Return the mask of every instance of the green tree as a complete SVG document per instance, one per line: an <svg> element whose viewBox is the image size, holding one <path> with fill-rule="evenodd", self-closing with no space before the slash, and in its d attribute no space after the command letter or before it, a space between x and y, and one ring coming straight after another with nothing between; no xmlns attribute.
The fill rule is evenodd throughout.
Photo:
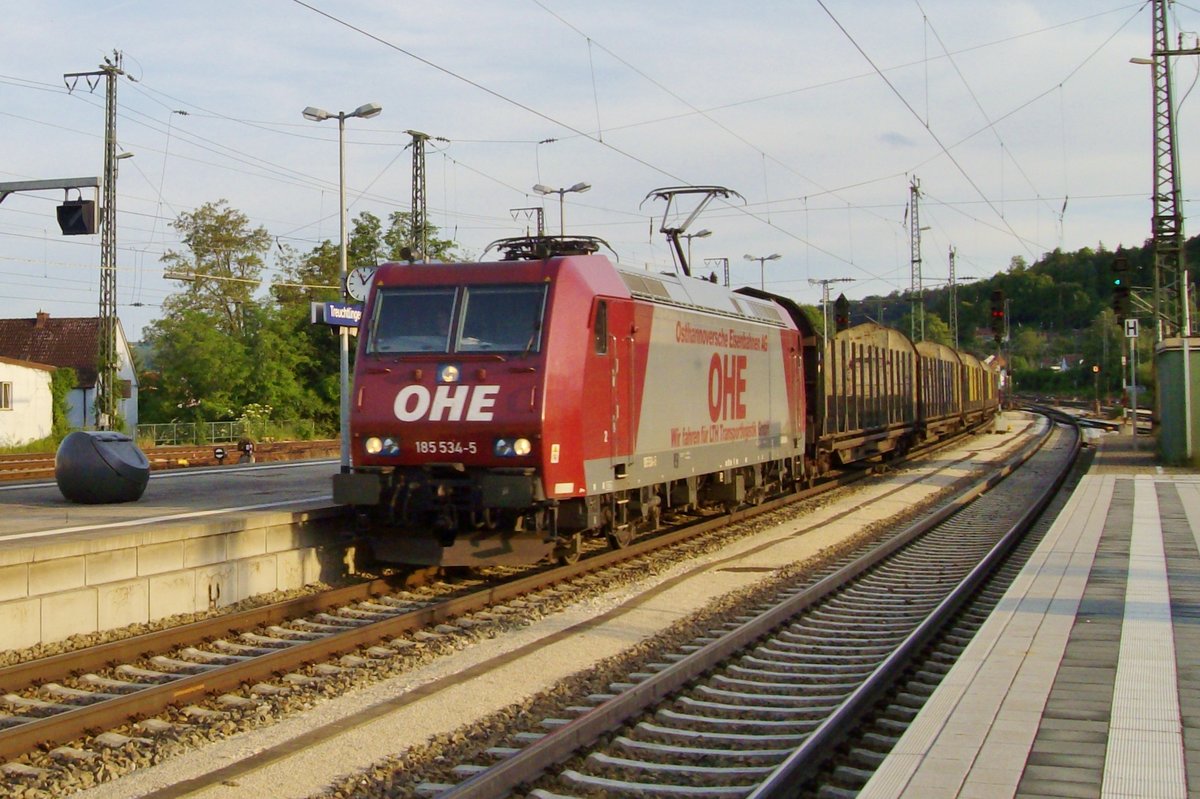
<svg viewBox="0 0 1200 799"><path fill-rule="evenodd" d="M953 342L949 326L938 314L925 310L924 315L924 340L942 344L953 347ZM911 312L903 314L895 328L909 336L912 329L912 316ZM922 340L919 333L914 340L914 343Z"/></svg>
<svg viewBox="0 0 1200 799"><path fill-rule="evenodd" d="M347 271L359 267L372 267L378 265L381 261L384 234L381 220L376 216L368 212L362 212L356 218L352 228L347 235Z"/></svg>
<svg viewBox="0 0 1200 799"><path fill-rule="evenodd" d="M169 297L164 304L164 312L203 311L224 332L234 334L240 332L246 311L254 302L254 294L259 285L265 257L272 239L264 227L251 228L248 217L229 207L225 199L204 204L193 212L183 212L171 225L180 233L187 252L169 250L161 259L169 269L185 276L189 283L188 288Z"/></svg>
<svg viewBox="0 0 1200 799"><path fill-rule="evenodd" d="M406 260L405 252L419 253L419 244L413 241L412 230L412 213L403 211L393 211L388 218L388 229L383 235L384 250L389 260L395 261ZM456 244L453 240L438 238L438 228L426 221L425 236L428 251L425 255L426 260L447 262L455 260L458 256L455 251Z"/></svg>
<svg viewBox="0 0 1200 799"><path fill-rule="evenodd" d="M281 276L273 282L270 288L272 297L280 305L300 304L306 307L313 301L333 301L340 298L338 286L340 253L336 244L327 240L303 255L298 255L291 247L286 247L277 262Z"/></svg>
<svg viewBox="0 0 1200 799"><path fill-rule="evenodd" d="M949 326L938 314L927 311L925 315L925 340L934 342L953 347L954 345Z"/></svg>
<svg viewBox="0 0 1200 799"><path fill-rule="evenodd" d="M297 345L307 341L296 336L295 318L280 308L258 308L247 321L246 347L249 358L254 365L252 379L247 382L244 393L239 398L239 411L247 405L271 406L277 419L321 419L329 414L328 397L321 394L312 378L314 367L322 360L314 347ZM305 319L308 327L315 327Z"/></svg>
<svg viewBox="0 0 1200 799"><path fill-rule="evenodd" d="M145 422L180 420L210 421L239 418L248 407L270 407L275 419L310 418L329 431L337 428L339 386L338 331L310 321L310 302L339 300L340 247L326 240L304 254L280 244L273 258L281 276L272 283L267 300L257 291L273 239L263 227L252 227L247 217L221 200L180 215L173 226L181 233L184 249L168 252L163 260L170 269L189 277L186 287L163 302L164 315L147 329L146 338L157 370L142 373L141 417ZM390 246L403 241L402 233L409 217L401 212L390 214L387 228L375 214L360 212L348 232L348 268L374 264L391 256ZM438 254L453 254L453 242L436 238L436 228L429 229Z"/></svg>
<svg viewBox="0 0 1200 799"><path fill-rule="evenodd" d="M63 438L70 432L69 415L69 394L77 386L77 373L73 367L63 367L55 370L51 377L52 415L52 437L57 440Z"/></svg>
<svg viewBox="0 0 1200 799"><path fill-rule="evenodd" d="M1014 368L1023 369L1035 369L1039 367L1040 362L1045 345L1044 337L1035 329L1023 327L1018 332L1011 346L1011 352L1014 357Z"/></svg>
<svg viewBox="0 0 1200 799"><path fill-rule="evenodd" d="M197 309L188 309L175 312L155 321L148 329L147 341L153 346L161 377L157 390L156 404L162 409L169 409L174 420L205 421L231 418L240 407L254 364L242 340L217 327L212 313Z"/></svg>

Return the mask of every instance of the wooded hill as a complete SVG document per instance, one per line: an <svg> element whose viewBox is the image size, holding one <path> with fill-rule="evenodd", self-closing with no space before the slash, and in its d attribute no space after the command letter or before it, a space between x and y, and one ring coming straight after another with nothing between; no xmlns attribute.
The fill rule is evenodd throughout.
<svg viewBox="0 0 1200 799"><path fill-rule="evenodd" d="M1146 367L1148 383L1153 343L1153 329L1146 309L1152 301L1154 254L1150 241L1137 248L1085 248L1074 252L1050 251L1030 266L1021 256L1013 258L1008 269L989 278L958 285L959 347L982 357L997 352L991 332L990 301L992 290L1001 289L1007 302L1009 337L1003 349L1028 387L1035 371L1079 372L1050 382L1058 386L1093 386L1092 365L1101 365L1102 388L1120 389L1120 355L1125 342L1112 309L1114 261L1119 255L1128 260L1126 280L1134 292L1133 315L1142 319L1142 362ZM872 296L851 304L851 323L873 319L909 332L911 305L906 292L894 292L886 296ZM949 288L943 287L925 290L926 338L949 344ZM1193 304L1197 296L1195 283L1200 267L1200 236L1189 239L1185 247L1186 262L1194 265L1191 271Z"/></svg>

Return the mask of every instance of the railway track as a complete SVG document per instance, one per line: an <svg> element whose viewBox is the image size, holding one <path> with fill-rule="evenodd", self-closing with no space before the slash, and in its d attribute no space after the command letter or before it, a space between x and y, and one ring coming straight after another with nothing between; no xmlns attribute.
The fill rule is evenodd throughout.
<svg viewBox="0 0 1200 799"><path fill-rule="evenodd" d="M336 456L338 446L336 440L317 440L264 443L255 445L254 457L257 462L264 462L329 457ZM143 450L153 470L181 468L192 466L221 466L215 455L216 445L205 446L184 446L154 447ZM55 474L55 455L47 453L31 453L27 454L0 454L0 481L31 480L53 478ZM224 445L227 463L236 463L239 457L233 445Z"/></svg>
<svg viewBox="0 0 1200 799"><path fill-rule="evenodd" d="M379 581L256 610L247 615L233 615L57 657L28 662L0 672L6 714L0 716L0 761L9 760L2 770L11 776L37 778L42 769L28 753L49 751L51 760L89 759L77 746L63 746L84 736L94 748L127 746L132 738L126 735L90 736L89 732L117 728L131 718L154 716L173 706L180 719L202 722L219 712L245 713L279 693L314 687L338 672L397 657L429 638L462 636L493 623L504 624L506 615L545 601L569 602L580 580L613 583L612 570L624 568L656 550L681 544L704 547L704 537L730 522L796 501L790 498L726 516L708 519L620 550L594 553L572 566L529 571L501 570L506 576L482 582L471 591L457 586L417 595ZM152 735L163 730L162 723L153 719L134 730L135 735ZM217 695L208 708L186 703Z"/></svg>
<svg viewBox="0 0 1200 799"><path fill-rule="evenodd" d="M1034 527L1019 542L987 581L970 599L956 616L912 662L902 678L896 681L885 697L843 741L809 785L805 795L819 799L851 799L863 789L878 767L898 742L914 718L1000 602L1007 590L1036 550L1069 497L1067 490L1055 497Z"/></svg>
<svg viewBox="0 0 1200 799"><path fill-rule="evenodd" d="M983 582L1052 496L1074 461L1079 445L1078 433L1060 430L1023 467L982 497L962 497L886 540L835 564L811 583L786 587L752 613L743 613L595 695L530 728L514 731L507 742L443 770L441 777L413 787L417 794L450 799L501 797L512 791L530 796L747 797L791 796L819 770L836 746L897 680L912 659Z"/></svg>

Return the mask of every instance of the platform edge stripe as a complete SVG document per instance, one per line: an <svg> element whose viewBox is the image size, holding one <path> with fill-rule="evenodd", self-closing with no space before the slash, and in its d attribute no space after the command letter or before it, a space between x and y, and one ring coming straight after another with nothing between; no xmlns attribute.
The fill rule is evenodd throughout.
<svg viewBox="0 0 1200 799"><path fill-rule="evenodd" d="M1100 797L1125 796L1130 785L1156 786L1155 796L1187 797L1182 729L1176 685L1177 677L1165 554L1154 479L1147 476L1134 477L1134 500L1130 554L1121 639Z"/></svg>

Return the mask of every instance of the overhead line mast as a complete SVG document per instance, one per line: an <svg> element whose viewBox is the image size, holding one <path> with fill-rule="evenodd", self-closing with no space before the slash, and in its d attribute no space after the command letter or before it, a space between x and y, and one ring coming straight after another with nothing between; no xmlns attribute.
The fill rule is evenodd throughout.
<svg viewBox="0 0 1200 799"><path fill-rule="evenodd" d="M911 337L913 341L923 341L925 337L924 314L924 303L921 249L921 227L919 221L919 181L914 175L910 184L910 207L909 212L910 224L911 268L910 297L911 301L910 324Z"/></svg>
<svg viewBox="0 0 1200 799"><path fill-rule="evenodd" d="M959 345L959 330L956 271L956 250L952 245L948 252L949 298L949 322L952 344L956 350Z"/></svg>
<svg viewBox="0 0 1200 799"><path fill-rule="evenodd" d="M1154 308L1157 340L1161 342L1165 337L1190 335L1191 324L1188 294L1188 277L1184 251L1183 220L1171 77L1171 56L1200 55L1200 48L1171 49L1167 24L1168 0L1153 0L1153 58L1149 63L1152 69L1154 132L1154 182L1152 223L1155 259L1154 280ZM1134 59L1143 64L1146 59Z"/></svg>
<svg viewBox="0 0 1200 799"><path fill-rule="evenodd" d="M119 394L118 372L119 366L116 337L117 323L116 300L116 185L118 157L116 153L116 91L117 77L125 74L122 65L122 53L114 51L112 59L105 57L104 62L97 71L63 74L69 92L73 90L79 78L84 77L93 91L98 83L90 79L103 76L106 80L106 111L103 192L100 223L101 235L100 293L98 322L99 330L96 395L95 404L97 430L110 430L118 426Z"/></svg>
<svg viewBox="0 0 1200 799"><path fill-rule="evenodd" d="M425 142L430 136L414 130L405 131L412 137L412 190L411 213L411 236L414 260L425 261L427 257L425 151Z"/></svg>

